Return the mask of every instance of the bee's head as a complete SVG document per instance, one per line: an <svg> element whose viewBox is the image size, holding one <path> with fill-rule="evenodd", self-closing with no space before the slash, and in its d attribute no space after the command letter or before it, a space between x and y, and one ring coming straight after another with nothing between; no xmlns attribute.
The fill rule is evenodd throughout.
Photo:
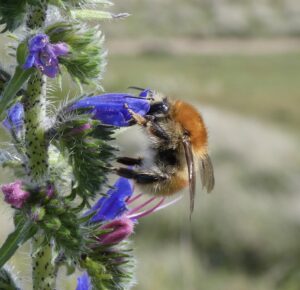
<svg viewBox="0 0 300 290"><path fill-rule="evenodd" d="M150 100L150 109L148 113L151 115L160 116L158 115L163 116L169 113L170 105L168 98L160 94L155 92L151 92L150 96L149 94Z"/></svg>
<svg viewBox="0 0 300 290"><path fill-rule="evenodd" d="M139 97L145 98L149 100L150 104L150 109L148 113L149 115L160 116L164 116L168 114L169 113L170 105L169 101L167 97L159 93L148 88L146 89L134 86L135 87L131 86L130 89L135 89L141 91L139 95Z"/></svg>

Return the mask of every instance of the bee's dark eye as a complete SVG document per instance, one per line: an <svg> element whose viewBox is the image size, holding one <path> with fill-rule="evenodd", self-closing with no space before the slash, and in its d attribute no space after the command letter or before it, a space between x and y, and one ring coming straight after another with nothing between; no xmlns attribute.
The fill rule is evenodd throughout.
<svg viewBox="0 0 300 290"><path fill-rule="evenodd" d="M167 104L164 100L163 102L155 103L151 105L150 109L149 114L164 114L168 112L169 108L168 103Z"/></svg>

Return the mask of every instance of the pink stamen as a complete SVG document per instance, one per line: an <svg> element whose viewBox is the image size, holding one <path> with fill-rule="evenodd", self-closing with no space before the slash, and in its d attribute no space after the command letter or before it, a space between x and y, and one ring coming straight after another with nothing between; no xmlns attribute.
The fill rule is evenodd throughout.
<svg viewBox="0 0 300 290"><path fill-rule="evenodd" d="M132 203L141 197L143 194L141 194L143 193L139 194L131 198L130 196L126 201L127 205L128 205Z"/></svg>
<svg viewBox="0 0 300 290"><path fill-rule="evenodd" d="M130 215L138 211L146 206L154 200L158 198L156 197L152 197L154 198L151 198L142 204L136 207L128 212L128 215Z"/></svg>
<svg viewBox="0 0 300 290"><path fill-rule="evenodd" d="M177 202L181 199L182 199L183 196L180 196L175 199L156 208L153 212L155 212L165 208L174 204Z"/></svg>
<svg viewBox="0 0 300 290"><path fill-rule="evenodd" d="M145 211L140 212L136 214L129 213L128 218L133 219L138 219L148 215L152 213L153 212L155 212L157 208L159 208L162 203L164 202L165 198L161 198L161 200L153 207ZM155 199L153 198L152 198L151 201ZM156 197L155 198L156 200ZM149 204L149 201L148 202Z"/></svg>

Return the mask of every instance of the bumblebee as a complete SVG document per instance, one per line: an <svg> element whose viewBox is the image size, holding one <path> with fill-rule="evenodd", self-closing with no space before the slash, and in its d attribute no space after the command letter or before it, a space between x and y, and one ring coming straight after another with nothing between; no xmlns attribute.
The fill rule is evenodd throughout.
<svg viewBox="0 0 300 290"><path fill-rule="evenodd" d="M134 180L136 185L145 193L161 196L168 196L172 195L188 186L190 195L190 213L193 213L196 184L196 172L200 171L202 186L206 188L207 192L211 192L215 183L213 166L208 151L208 137L207 130L202 117L198 111L191 105L185 102L178 100L173 100L154 91L146 90L150 103L150 109L146 116L142 116L128 109L132 117L132 124L136 124L140 126L146 134L149 140L148 153L144 158L120 157L116 160L120 163L130 167L124 167L116 168L116 173L121 176Z"/></svg>

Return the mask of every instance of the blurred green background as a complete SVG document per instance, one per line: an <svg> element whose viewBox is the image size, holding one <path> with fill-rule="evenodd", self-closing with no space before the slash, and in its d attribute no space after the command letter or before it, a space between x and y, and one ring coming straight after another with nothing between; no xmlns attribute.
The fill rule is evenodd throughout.
<svg viewBox="0 0 300 290"><path fill-rule="evenodd" d="M198 183L196 207L191 223L189 217L187 194L178 204L140 221L133 238L137 263L137 290L300 290L300 134L300 10L300 0L115 0L114 12L129 12L131 17L102 25L109 54L103 85L106 91L124 91L129 86L149 87L174 97L187 100L199 108L206 121L210 137L210 149L215 168L216 186L212 194L208 195L201 191L201 187ZM119 136L122 154L136 154L143 149L143 138L138 130L132 129ZM10 263L19 271L23 281L30 281L30 271L27 245ZM3 204L1 208L1 243L12 228L12 219L9 208ZM61 280L58 289L74 289L74 276ZM9 172L2 171L1 182L11 178Z"/></svg>

